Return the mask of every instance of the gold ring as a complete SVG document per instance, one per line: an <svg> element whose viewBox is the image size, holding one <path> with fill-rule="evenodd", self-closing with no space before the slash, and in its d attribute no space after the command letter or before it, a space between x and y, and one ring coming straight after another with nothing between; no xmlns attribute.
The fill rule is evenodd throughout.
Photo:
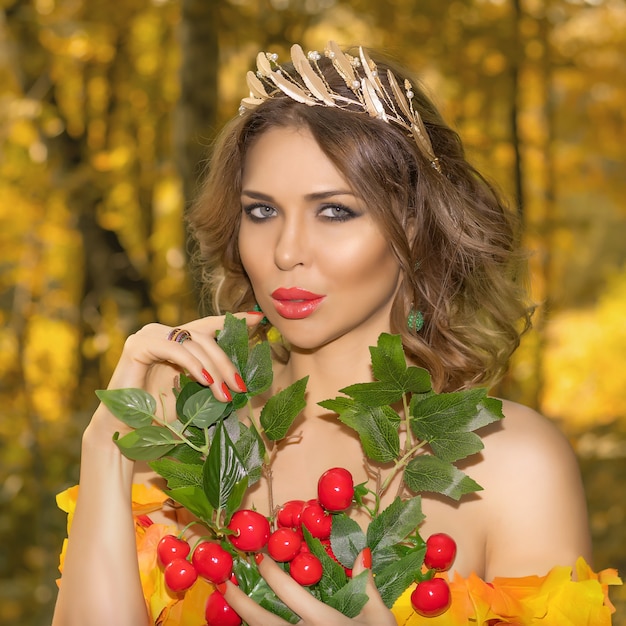
<svg viewBox="0 0 626 626"><path fill-rule="evenodd" d="M181 344L185 342L184 341L192 339L190 332L184 329L178 328L174 328L168 335L167 339L170 341L174 341Z"/></svg>

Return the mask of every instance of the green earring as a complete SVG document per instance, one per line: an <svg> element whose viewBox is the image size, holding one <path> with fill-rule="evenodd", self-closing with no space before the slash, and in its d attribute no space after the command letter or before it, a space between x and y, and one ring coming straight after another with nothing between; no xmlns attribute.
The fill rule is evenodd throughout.
<svg viewBox="0 0 626 626"><path fill-rule="evenodd" d="M262 313L263 312L259 305L257 304L255 304L253 308L254 311ZM268 318L264 316L260 322L258 323L263 324L268 324L269 322Z"/></svg>
<svg viewBox="0 0 626 626"><path fill-rule="evenodd" d="M424 317L422 312L418 310L411 309L409 314L407 318L407 326L410 332L417 333L422 329L424 325Z"/></svg>

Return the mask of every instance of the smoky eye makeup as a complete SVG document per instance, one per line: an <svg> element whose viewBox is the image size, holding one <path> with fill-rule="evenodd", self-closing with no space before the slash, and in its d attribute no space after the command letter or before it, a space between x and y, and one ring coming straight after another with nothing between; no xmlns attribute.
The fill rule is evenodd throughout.
<svg viewBox="0 0 626 626"><path fill-rule="evenodd" d="M261 222L276 215L276 209L265 203L255 202L256 203L246 204L242 207L244 215L254 222Z"/></svg>
<svg viewBox="0 0 626 626"><path fill-rule="evenodd" d="M318 214L320 217L326 220L336 222L344 222L359 217L362 213L353 209L345 204L335 202L331 203L326 203L319 209Z"/></svg>

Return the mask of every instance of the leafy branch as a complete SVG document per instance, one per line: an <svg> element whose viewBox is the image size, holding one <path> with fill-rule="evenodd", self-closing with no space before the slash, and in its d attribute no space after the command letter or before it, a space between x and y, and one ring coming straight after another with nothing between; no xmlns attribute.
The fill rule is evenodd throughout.
<svg viewBox="0 0 626 626"><path fill-rule="evenodd" d="M371 468L377 477L374 491L364 483L355 487L354 503L369 514L372 519L365 533L346 513L333 513L330 543L336 562L321 543L304 528L304 536L310 552L321 560L324 576L308 590L317 598L349 616L358 615L367 600L364 575L348 579L344 569L351 568L359 552L367 546L372 551L372 567L382 599L389 608L413 581L420 580L426 545L417 531L423 520L420 492L441 493L455 500L482 488L453 464L483 449L482 441L475 431L503 417L500 402L487 396L485 388L449 393L435 393L427 370L407 365L400 337L383 333L370 351L374 381L352 385L340 390L341 395L318 404L337 414L339 420L358 433L366 459L375 464L393 464L383 481L376 465ZM149 461L152 469L167 481L167 496L189 510L211 533L235 554L234 570L242 590L263 606L293 623L299 618L274 595L247 554L237 552L225 540L228 521L241 504L247 490L266 474L270 507L273 512L271 464L276 442L287 437L294 420L305 406L306 377L270 397L256 418L251 399L271 388L273 374L269 343L263 342L250 346L246 323L228 314L217 341L241 374L248 391L235 394L228 404L217 400L210 389L182 375L176 390L176 417L172 421L156 415L156 400L141 388L97 391L98 397L118 419L133 429L127 435L113 437L123 454L132 459ZM403 476L393 503L381 511L381 499L399 473ZM249 426L241 421L238 413L247 408ZM405 499L400 497L406 487L413 496ZM375 501L371 508L366 501L370 495Z"/></svg>

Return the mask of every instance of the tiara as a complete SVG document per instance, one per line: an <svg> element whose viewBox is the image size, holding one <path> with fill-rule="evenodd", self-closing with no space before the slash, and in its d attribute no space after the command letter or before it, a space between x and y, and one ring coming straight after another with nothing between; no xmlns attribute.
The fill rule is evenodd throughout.
<svg viewBox="0 0 626 626"><path fill-rule="evenodd" d="M306 54L298 43L291 46L291 58L295 72L290 73L278 64L278 54L261 51L256 58L257 72L247 72L247 84L251 95L242 99L239 111L242 114L281 93L298 102L311 106L317 105L344 108L352 105L360 108L371 116L396 125L407 131L423 155L437 171L441 173L439 160L434 152L430 138L420 115L413 105L414 92L410 81L404 79L403 90L392 71L387 69L388 88L380 81L378 69L365 50L359 46L359 57L344 53L335 41L329 41L323 53L332 63L335 70L349 88L354 97L348 97L334 92L326 80L318 64L323 55L317 51L311 51Z"/></svg>

